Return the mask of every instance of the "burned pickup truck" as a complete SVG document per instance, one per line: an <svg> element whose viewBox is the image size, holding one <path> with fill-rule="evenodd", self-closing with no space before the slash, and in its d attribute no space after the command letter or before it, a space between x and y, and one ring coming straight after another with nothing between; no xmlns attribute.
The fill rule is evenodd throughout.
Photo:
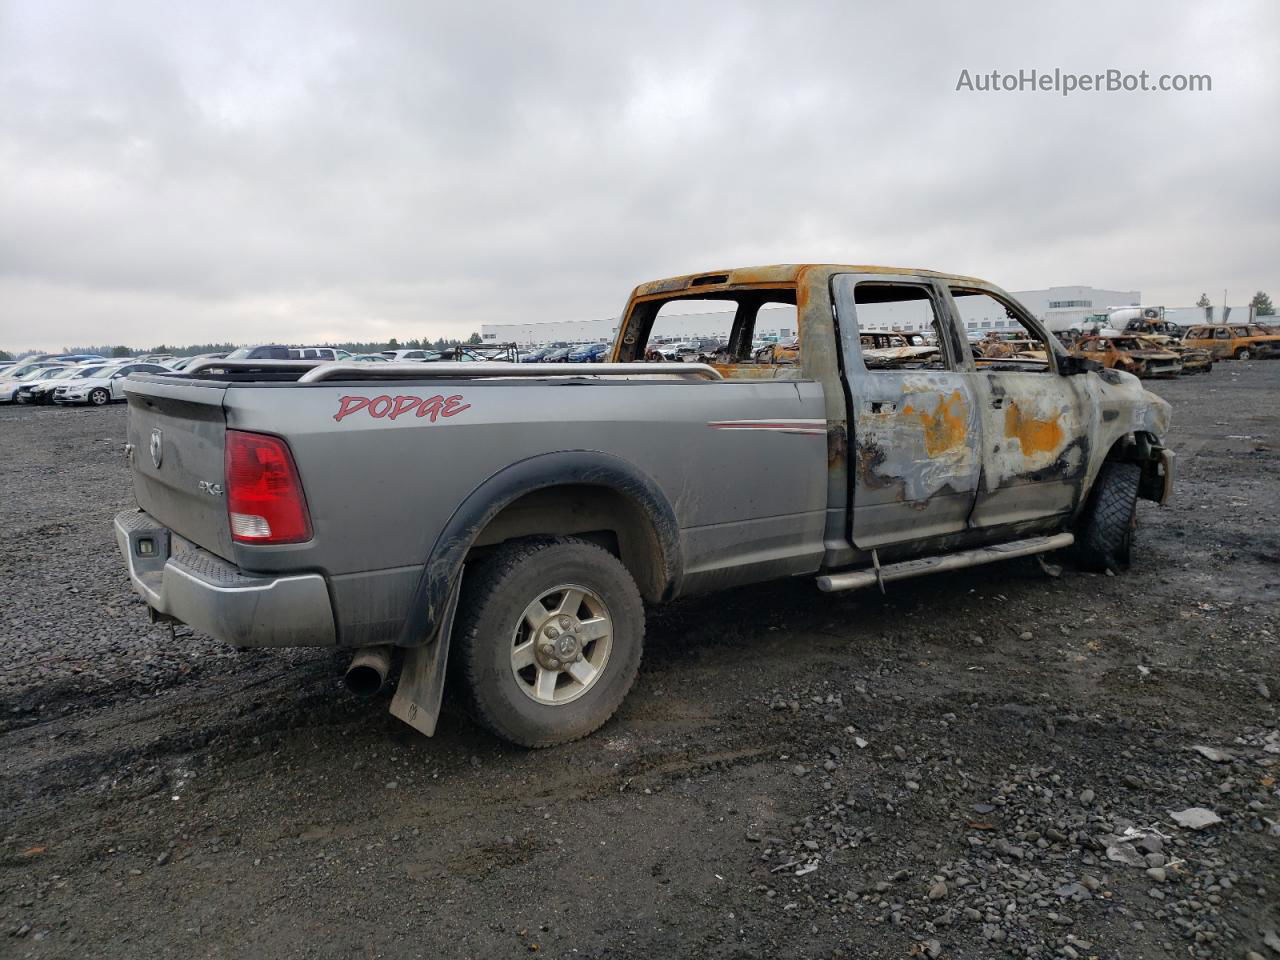
<svg viewBox="0 0 1280 960"><path fill-rule="evenodd" d="M637 286L625 306L608 362L575 369L556 364L198 361L180 375L137 376L128 381L129 452L138 507L115 518L116 536L134 586L158 618L180 620L222 641L243 646L321 645L353 649L348 686L375 693L402 661L391 712L427 734L433 733L445 684L492 733L518 744L545 747L589 734L614 714L638 674L647 604L784 577L808 577L821 592L885 586L900 579L1070 548L1087 567L1118 570L1128 565L1138 497L1163 502L1171 492L1173 456L1162 444L1171 408L1129 375L1071 355L1007 293L978 279L910 269L825 265L781 265L677 277ZM645 363L646 345L658 319L692 310L725 312L730 341L711 363ZM966 317L994 310L1018 320L1046 357L975 360L964 335ZM867 359L859 330L924 330L932 346L903 367ZM795 351L753 352L753 336L764 324L796 330Z"/></svg>

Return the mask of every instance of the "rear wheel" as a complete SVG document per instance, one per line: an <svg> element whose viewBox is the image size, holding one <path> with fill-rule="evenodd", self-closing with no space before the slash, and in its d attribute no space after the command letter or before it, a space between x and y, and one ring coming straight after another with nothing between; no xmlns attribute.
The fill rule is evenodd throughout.
<svg viewBox="0 0 1280 960"><path fill-rule="evenodd" d="M1252 353L1250 349L1246 348L1241 348L1236 351L1235 356L1236 360L1247 361L1252 358Z"/></svg>
<svg viewBox="0 0 1280 960"><path fill-rule="evenodd" d="M1128 568L1136 526L1136 506L1142 469L1135 464L1107 460L1100 471L1077 531L1075 551L1081 565L1091 570L1119 572Z"/></svg>
<svg viewBox="0 0 1280 960"><path fill-rule="evenodd" d="M99 406L106 405L110 399L110 394L105 388L95 388L90 393L88 399L91 404Z"/></svg>
<svg viewBox="0 0 1280 960"><path fill-rule="evenodd" d="M627 569L611 553L587 541L564 538L512 541L467 570L459 602L451 663L475 720L501 738L526 747L543 747L572 741L593 732L611 717L630 690L638 670L643 645L644 611L639 593Z"/></svg>

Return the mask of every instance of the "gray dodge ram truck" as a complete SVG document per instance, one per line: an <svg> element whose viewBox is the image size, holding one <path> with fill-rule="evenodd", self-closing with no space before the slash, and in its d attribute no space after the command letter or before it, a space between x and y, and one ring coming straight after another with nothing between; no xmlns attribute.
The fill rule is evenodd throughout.
<svg viewBox="0 0 1280 960"><path fill-rule="evenodd" d="M391 712L428 735L435 729L446 673L476 720L501 738L533 748L590 734L615 712L638 674L647 604L783 577L810 576L820 591L839 591L1070 547L1085 567L1118 570L1128 565L1137 497L1164 502L1171 493L1173 456L1163 445L1171 408L1129 375L1071 355L1009 294L978 279L912 269L812 264L746 268L672 278L637 286L623 311L608 362L594 365L203 360L177 375L136 375L128 381L129 455L139 509L118 515L114 529L133 584L158 619L178 621L239 646L338 645L354 651L346 682L355 692L375 693L402 660ZM721 312L728 342L705 363L645 362L655 323L676 313ZM999 329L1043 348L996 360L981 357L969 337ZM903 346L884 348L884 331L907 331Z"/></svg>

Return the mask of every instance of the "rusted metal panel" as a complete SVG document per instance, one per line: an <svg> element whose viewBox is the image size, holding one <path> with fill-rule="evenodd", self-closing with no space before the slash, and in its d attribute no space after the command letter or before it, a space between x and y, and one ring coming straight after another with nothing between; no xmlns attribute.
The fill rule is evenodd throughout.
<svg viewBox="0 0 1280 960"><path fill-rule="evenodd" d="M1030 520L1072 510L1081 491L1081 480L1086 472L1089 430L1083 400L1071 378L1047 371L1033 372L992 371L981 374L986 396L983 404L984 474L973 516L973 524L981 526Z"/></svg>
<svg viewBox="0 0 1280 960"><path fill-rule="evenodd" d="M632 298L690 290L711 291L749 284L762 284L766 285L798 283L804 273L817 273L828 277L837 273L848 273L882 275L904 275L961 281L968 283L983 283L977 278L943 273L928 270L877 265L816 264L777 264L721 270L711 270L653 281L636 286ZM695 281L720 276L728 278L722 283L700 283L694 286Z"/></svg>

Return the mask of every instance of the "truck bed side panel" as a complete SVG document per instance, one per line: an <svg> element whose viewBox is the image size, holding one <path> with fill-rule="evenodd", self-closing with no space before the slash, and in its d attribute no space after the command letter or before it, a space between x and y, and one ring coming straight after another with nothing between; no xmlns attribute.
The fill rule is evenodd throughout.
<svg viewBox="0 0 1280 960"><path fill-rule="evenodd" d="M310 504L316 539L306 550L305 564L334 576L422 564L451 512L481 483L512 463L550 451L592 450L616 455L650 476L670 501L689 548L685 567L734 565L737 551L762 551L782 557L811 557L821 553L821 520L825 506L825 426L820 395L803 402L795 384L621 380L589 383L485 382L327 384L231 388L226 401L228 427L278 433L288 439ZM257 570L288 569L299 564L298 548L238 547L240 565ZM435 398L440 416L416 413Z"/></svg>

